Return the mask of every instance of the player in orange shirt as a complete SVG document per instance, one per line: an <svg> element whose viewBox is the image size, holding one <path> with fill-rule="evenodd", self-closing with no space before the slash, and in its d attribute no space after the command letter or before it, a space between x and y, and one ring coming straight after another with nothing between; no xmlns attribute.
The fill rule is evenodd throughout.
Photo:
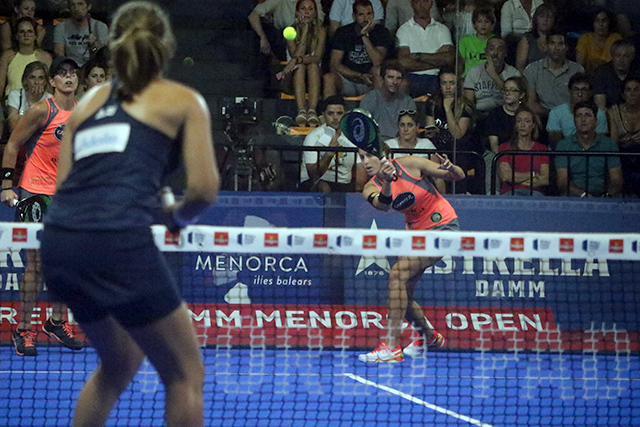
<svg viewBox="0 0 640 427"><path fill-rule="evenodd" d="M75 93L78 85L77 64L69 58L60 57L55 59L49 71L49 80L55 95L36 104L20 119L11 135L3 154L1 171L2 179L1 201L10 206L17 206L19 198L12 188L13 175L18 153L21 147L26 144L27 159L19 184L20 199L36 200L43 214L51 197L55 191L58 155L65 124L75 107ZM20 320L12 336L17 354L24 356L37 356L34 334L31 330L31 318L42 283L40 263L40 255L38 250L26 250L26 264L20 291L21 301ZM53 303L53 314L42 326L43 332L66 347L76 350L83 348L82 343L76 339L69 325L63 318L67 308L63 304ZM32 222L41 222L42 216L36 213L37 209L26 218L22 217L16 220Z"/></svg>
<svg viewBox="0 0 640 427"><path fill-rule="evenodd" d="M424 230L458 230L457 215L447 200L443 198L436 188L433 179L442 179L458 181L465 177L463 170L450 162L446 155L436 155L441 164L419 156L407 156L394 160L380 159L360 149L359 154L366 172L372 179L365 185L362 194L376 209L387 211L391 209L403 213L407 229ZM400 256L390 271L388 286L388 322L386 342L382 342L372 352L360 355L359 359L364 362L381 362L394 363L403 361L405 353L413 357L422 354L427 346L444 346L444 337L436 331L429 328L421 308L413 298L414 287L420 279L426 268L436 263L441 257L416 257ZM422 336L403 350L400 344L403 318L408 319Z"/></svg>

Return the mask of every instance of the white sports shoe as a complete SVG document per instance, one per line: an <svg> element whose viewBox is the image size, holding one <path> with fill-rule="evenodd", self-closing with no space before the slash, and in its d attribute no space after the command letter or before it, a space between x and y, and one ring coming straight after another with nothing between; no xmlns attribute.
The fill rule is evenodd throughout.
<svg viewBox="0 0 640 427"><path fill-rule="evenodd" d="M374 363L398 363L404 361L404 356L401 347L396 347L398 348L392 350L386 343L382 342L372 352L364 354L359 355L358 359L363 362Z"/></svg>
<svg viewBox="0 0 640 427"><path fill-rule="evenodd" d="M419 357L425 354L428 347L443 347L445 342L445 338L437 331L433 330L434 336L428 343L422 338L417 339L410 343L403 351L403 353L411 357Z"/></svg>

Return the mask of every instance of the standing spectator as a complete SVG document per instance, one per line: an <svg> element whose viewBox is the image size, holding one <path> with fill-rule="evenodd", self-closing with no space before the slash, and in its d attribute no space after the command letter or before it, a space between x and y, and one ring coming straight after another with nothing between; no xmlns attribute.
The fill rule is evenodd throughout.
<svg viewBox="0 0 640 427"><path fill-rule="evenodd" d="M455 52L449 29L444 25L434 20L429 14L434 0L411 0L414 16L399 28L396 34L399 60L407 72L407 78L411 84L410 93L413 98L427 94L435 93L439 86L438 72L442 66L453 66L455 59Z"/></svg>
<svg viewBox="0 0 640 427"><path fill-rule="evenodd" d="M44 62L49 67L52 62L51 54L39 48L36 44L36 25L32 18L25 17L19 19L16 24L16 32L14 40L14 48L3 52L0 58L0 94L4 94L3 98L9 95L11 91L22 87L22 77L25 67L30 63L36 61Z"/></svg>
<svg viewBox="0 0 640 427"><path fill-rule="evenodd" d="M529 107L542 118L546 119L551 109L561 104L569 102L569 93L568 84L571 77L578 72L584 72L584 68L580 65L567 59L567 47L565 33L556 30L550 32L548 39L548 56L544 59L533 62L526 67L524 73L529 85Z"/></svg>
<svg viewBox="0 0 640 427"><path fill-rule="evenodd" d="M501 92L504 87L504 81L508 78L516 76L520 76L520 72L514 67L505 63L507 45L503 38L494 37L489 39L485 50L487 59L485 63L477 65L470 70L464 82L464 95L474 106L480 116L484 118L492 108L501 105L503 101L502 92Z"/></svg>
<svg viewBox="0 0 640 427"><path fill-rule="evenodd" d="M464 61L464 71L462 76L465 77L470 69L475 66L483 63L487 60L485 51L488 39L492 37L495 26L496 19L493 7L483 7L474 10L472 21L476 33L466 35L460 39L458 46L459 55Z"/></svg>
<svg viewBox="0 0 640 427"><path fill-rule="evenodd" d="M280 75L280 78L285 78L285 86L288 86L288 91L294 93L298 110L295 122L300 126L318 126L319 120L316 111L320 94L321 78L321 72L320 63L324 55L326 38L326 30L319 18L316 3L312 0L298 0L296 4L296 19L294 25L298 36L293 40L287 40L287 47L291 58ZM306 93L309 97L307 106Z"/></svg>
<svg viewBox="0 0 640 427"><path fill-rule="evenodd" d="M636 76L640 74L638 69L633 66L636 50L632 41L628 39L623 39L615 41L611 47L611 61L596 68L592 75L592 79L594 87L594 99L600 108L604 109L621 102L622 82L629 77Z"/></svg>
<svg viewBox="0 0 640 427"><path fill-rule="evenodd" d="M382 140L390 139L396 136L398 132L398 112L402 110L410 110L415 112L417 109L415 101L409 96L399 90L403 77L403 68L397 60L385 61L382 66L381 72L383 83L381 87L370 92L363 98L360 104L360 108L369 111L378 124Z"/></svg>
<svg viewBox="0 0 640 427"><path fill-rule="evenodd" d="M294 24L296 16L296 0L267 0L257 4L249 16L248 20L252 28L259 37L260 50L262 54L271 57L272 55L280 61L286 60L286 45L282 33L283 29ZM324 21L324 14L320 0L315 0L316 8L320 21Z"/></svg>
<svg viewBox="0 0 640 427"><path fill-rule="evenodd" d="M549 156L513 155L503 155L498 161L498 172L501 183L500 195L536 196L544 196L544 190L549 181ZM541 125L539 119L535 113L526 107L521 107L516 114L512 139L508 142L501 144L498 152L511 151L547 151L547 147L537 142Z"/></svg>
<svg viewBox="0 0 640 427"><path fill-rule="evenodd" d="M576 73L569 81L569 86L570 98L569 102L555 107L550 111L546 129L548 131L549 141L552 149L555 147L558 141L576 133L575 123L572 111L576 104L583 101L592 100L592 93L590 80L585 73ZM597 115L596 133L603 135L608 133L607 117L605 111L599 108Z"/></svg>
<svg viewBox="0 0 640 427"><path fill-rule="evenodd" d="M385 7L385 26L393 37L395 37L396 32L399 27L413 17L413 9L411 5L411 0L388 0ZM434 1L430 13L431 17L435 20L440 20L440 16L437 5L435 0Z"/></svg>
<svg viewBox="0 0 640 427"><path fill-rule="evenodd" d="M608 111L609 122L611 126L611 139L617 142L621 152L640 154L640 78L636 77L630 77L623 82L622 103L613 105ZM625 183L627 187L627 191L637 197L640 196L640 157L622 157L622 170Z"/></svg>
<svg viewBox="0 0 640 427"><path fill-rule="evenodd" d="M545 58L548 50L548 37L549 33L555 26L557 15L557 10L551 3L545 3L536 9L533 18L532 30L524 34L518 43L516 53L516 68L522 73L527 65L531 63Z"/></svg>
<svg viewBox="0 0 640 427"><path fill-rule="evenodd" d="M47 65L40 61L36 61L26 65L22 78L22 88L13 90L9 95L7 101L7 105L9 130L13 131L18 121L26 112L29 108L39 102L53 95L48 92L47 74L48 70Z"/></svg>
<svg viewBox="0 0 640 427"><path fill-rule="evenodd" d="M351 24L356 21L353 13L355 0L333 0L329 15L330 22L329 23L329 35L332 37L340 27ZM382 24L384 21L384 9L381 0L370 0L373 10L373 18L377 24Z"/></svg>
<svg viewBox="0 0 640 427"><path fill-rule="evenodd" d="M617 196L622 192L623 180L620 158L615 156L590 156L587 162L586 156L574 155L572 156L556 156L555 160L557 185L561 195L581 197L598 197ZM611 152L618 151L617 143L607 137L596 133L596 127L598 106L592 101L578 102L574 107L574 116L577 133L559 142L556 149L557 152L574 152L581 153L588 152Z"/></svg>
<svg viewBox="0 0 640 427"><path fill-rule="evenodd" d="M41 20L36 20L35 16L36 6L35 0L15 0L13 10L14 14L12 18L0 26L0 39L2 42L2 51L8 50L12 48L12 41L14 37L13 30L16 26L19 19L25 17L32 18L36 23L36 45L41 47L46 34L46 30Z"/></svg>
<svg viewBox="0 0 640 427"><path fill-rule="evenodd" d="M579 37L576 49L576 62L583 66L587 72L591 72L601 65L611 60L611 47L615 41L619 40L623 37L615 31L616 25L616 19L614 14L610 11L604 8L599 8L594 15L593 22L593 32L584 34Z"/></svg>
<svg viewBox="0 0 640 427"><path fill-rule="evenodd" d="M352 152L320 151L305 151L303 155L303 165L301 166L300 189L304 191L315 191L324 193L353 191L355 187L355 169L357 153ZM342 133L340 127L340 121L345 113L345 101L340 95L333 95L323 101L323 115L325 123L319 126L307 135L303 143L303 147L343 147L356 148Z"/></svg>
<svg viewBox="0 0 640 427"><path fill-rule="evenodd" d="M543 4L543 0L507 0L503 5L501 11L501 33L503 38L513 37L514 36L519 39L525 33L531 30L533 21L532 18L537 8Z"/></svg>
<svg viewBox="0 0 640 427"><path fill-rule="evenodd" d="M330 61L330 72L324 75L324 90L325 98L335 94L341 94L345 96L356 96L366 94L375 86L380 87L380 67L388 52L393 46L388 30L382 25L377 24L374 18L373 6L369 0L356 0L353 4L353 23L339 28L333 37Z"/></svg>
<svg viewBox="0 0 640 427"><path fill-rule="evenodd" d="M92 54L102 47L106 46L108 37L108 30L107 25L100 21L93 19L89 13L92 6L92 0L67 0L72 17L57 25L54 29L54 52L55 56L65 56L74 60L79 66L83 66L89 59Z"/></svg>

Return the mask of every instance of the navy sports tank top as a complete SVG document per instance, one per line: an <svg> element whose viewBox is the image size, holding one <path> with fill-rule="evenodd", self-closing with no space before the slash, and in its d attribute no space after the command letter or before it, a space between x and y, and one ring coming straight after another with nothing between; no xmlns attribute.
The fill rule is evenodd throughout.
<svg viewBox="0 0 640 427"><path fill-rule="evenodd" d="M149 227L153 222L159 206L157 194L165 176L177 167L181 149L181 138L172 139L160 131L138 121L125 112L112 91L112 96L96 113L80 125L74 134L73 147L73 164L67 179L55 194L49 207L44 223L72 230L108 230Z"/></svg>

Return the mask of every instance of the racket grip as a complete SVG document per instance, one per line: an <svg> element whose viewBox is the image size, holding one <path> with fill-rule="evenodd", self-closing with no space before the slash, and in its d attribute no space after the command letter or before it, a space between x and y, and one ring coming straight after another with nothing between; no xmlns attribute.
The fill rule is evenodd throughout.
<svg viewBox="0 0 640 427"><path fill-rule="evenodd" d="M175 197L171 187L167 186L161 188L160 192L161 202L163 208L167 208L173 206L175 203Z"/></svg>

